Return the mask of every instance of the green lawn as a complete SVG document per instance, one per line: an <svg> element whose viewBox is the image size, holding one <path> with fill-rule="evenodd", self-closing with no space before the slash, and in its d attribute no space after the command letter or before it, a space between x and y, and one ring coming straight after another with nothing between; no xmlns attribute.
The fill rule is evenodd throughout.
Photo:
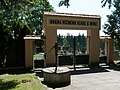
<svg viewBox="0 0 120 90"><path fill-rule="evenodd" d="M34 60L40 60L44 59L44 54L38 53L40 54L34 54L33 57Z"/></svg>
<svg viewBox="0 0 120 90"><path fill-rule="evenodd" d="M45 90L45 87L34 73L29 73L31 74L12 74L14 75L10 74L6 74L0 75L0 90Z"/></svg>

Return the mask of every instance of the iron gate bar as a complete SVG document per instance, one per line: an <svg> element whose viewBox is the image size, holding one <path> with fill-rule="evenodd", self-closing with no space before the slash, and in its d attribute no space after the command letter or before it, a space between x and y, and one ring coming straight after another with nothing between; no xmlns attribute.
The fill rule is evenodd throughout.
<svg viewBox="0 0 120 90"><path fill-rule="evenodd" d="M76 36L74 36L73 41L73 61L74 71L76 70L76 66L75 68L76 62L76 52L75 54L76 48Z"/></svg>

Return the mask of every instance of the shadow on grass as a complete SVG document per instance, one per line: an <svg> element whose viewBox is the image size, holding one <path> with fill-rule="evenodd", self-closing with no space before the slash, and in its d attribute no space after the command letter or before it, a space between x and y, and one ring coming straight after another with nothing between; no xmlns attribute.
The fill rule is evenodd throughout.
<svg viewBox="0 0 120 90"><path fill-rule="evenodd" d="M28 73L32 73L34 72L30 70L32 69L20 68L0 68L0 74L7 74L5 73L12 74L23 74Z"/></svg>
<svg viewBox="0 0 120 90"><path fill-rule="evenodd" d="M7 81L6 82L2 79L0 79L0 90L8 90L16 87L19 83L17 80Z"/></svg>

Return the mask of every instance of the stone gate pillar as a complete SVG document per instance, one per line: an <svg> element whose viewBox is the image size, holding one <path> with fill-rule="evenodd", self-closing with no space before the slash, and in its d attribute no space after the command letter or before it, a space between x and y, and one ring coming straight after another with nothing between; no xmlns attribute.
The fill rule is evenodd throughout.
<svg viewBox="0 0 120 90"><path fill-rule="evenodd" d="M25 67L31 69L33 68L33 51L32 40L26 39L25 40Z"/></svg>
<svg viewBox="0 0 120 90"><path fill-rule="evenodd" d="M110 38L106 38L105 41L105 54L107 57L107 64L112 64L113 63L114 55L114 43L113 39L109 37Z"/></svg>
<svg viewBox="0 0 120 90"><path fill-rule="evenodd" d="M89 30L88 29L87 34L90 38L89 39L89 65L92 66L98 66L99 64L99 30Z"/></svg>
<svg viewBox="0 0 120 90"><path fill-rule="evenodd" d="M57 33L57 29L55 28L48 28L50 29L46 28L45 31L46 40L45 41L45 58L46 56L45 62L45 66L55 66L56 61L55 58L56 60L55 55L55 49L54 47L51 51L51 49L55 44L55 43L57 40L57 35L56 37Z"/></svg>

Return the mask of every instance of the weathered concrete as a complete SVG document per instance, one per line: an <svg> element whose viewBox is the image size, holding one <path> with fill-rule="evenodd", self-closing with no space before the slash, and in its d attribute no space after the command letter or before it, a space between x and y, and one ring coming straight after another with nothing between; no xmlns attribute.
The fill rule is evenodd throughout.
<svg viewBox="0 0 120 90"><path fill-rule="evenodd" d="M70 85L71 80L70 75L70 69L66 67L57 67L57 70L55 71L56 68L55 67L51 67L49 68L45 68L43 69L44 83L50 86L55 87L56 87L60 86L58 87L63 86Z"/></svg>
<svg viewBox="0 0 120 90"><path fill-rule="evenodd" d="M91 68L77 68L75 72L71 69L72 73L71 78L71 84L69 86L57 88L54 89L49 87L48 86L47 90L120 90L120 67L115 67L103 66L101 67L96 67L89 69Z"/></svg>
<svg viewBox="0 0 120 90"><path fill-rule="evenodd" d="M88 41L87 39L87 49L89 53L89 66L98 66L99 64L99 31L101 27L101 17L98 15L93 15L77 14L64 13L59 13L45 12L43 16L43 27L44 35L46 36L45 43L45 51L44 51L45 53L49 51L54 45L54 44L57 40L57 29L75 30L86 30L87 32L87 36L90 37ZM55 66L56 62L55 51L55 49L52 50L47 54L46 55L45 65L48 67L51 66Z"/></svg>

